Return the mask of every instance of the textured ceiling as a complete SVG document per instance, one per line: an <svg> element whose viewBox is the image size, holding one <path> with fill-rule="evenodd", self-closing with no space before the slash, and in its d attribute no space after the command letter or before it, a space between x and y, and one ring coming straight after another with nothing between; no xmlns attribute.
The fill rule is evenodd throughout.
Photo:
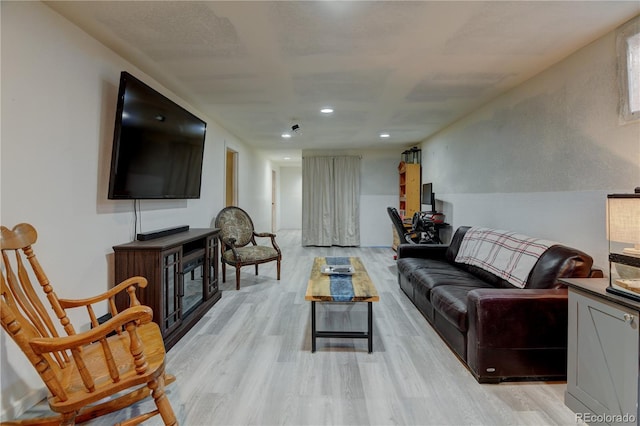
<svg viewBox="0 0 640 426"><path fill-rule="evenodd" d="M397 144L400 150L420 141L503 92L529 78L640 13L640 1L437 1L258 1L197 1L54 1L45 3L207 114L246 143L274 154L274 160L285 153L299 156L300 149L376 148ZM288 140L281 139L282 132L290 131L293 124L299 124L301 131ZM332 106L336 111L328 117L318 111L325 106ZM379 139L380 132L390 132L389 139Z"/></svg>

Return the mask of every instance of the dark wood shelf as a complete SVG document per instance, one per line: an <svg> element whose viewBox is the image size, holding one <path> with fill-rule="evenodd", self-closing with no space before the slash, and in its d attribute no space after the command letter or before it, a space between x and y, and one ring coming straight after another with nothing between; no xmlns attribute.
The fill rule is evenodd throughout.
<svg viewBox="0 0 640 426"><path fill-rule="evenodd" d="M118 283L132 276L144 276L148 281L148 287L139 290L137 296L141 303L152 308L154 320L160 327L167 351L220 299L221 295L218 284L218 229L212 228L195 229L151 240L141 241L133 241L113 247L115 255L115 281ZM122 294L116 298L116 305L119 311L128 308L128 295Z"/></svg>

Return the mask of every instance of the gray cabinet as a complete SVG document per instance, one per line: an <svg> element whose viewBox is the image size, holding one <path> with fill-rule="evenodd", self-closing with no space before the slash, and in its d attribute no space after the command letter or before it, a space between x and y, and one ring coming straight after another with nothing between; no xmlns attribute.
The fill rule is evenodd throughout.
<svg viewBox="0 0 640 426"><path fill-rule="evenodd" d="M582 420L591 425L596 424L621 425L637 424L638 413L639 357L639 319L640 303L607 294L605 289L609 281L605 279L573 279L564 281L569 285L567 387L565 395L565 404L575 412L577 420Z"/></svg>

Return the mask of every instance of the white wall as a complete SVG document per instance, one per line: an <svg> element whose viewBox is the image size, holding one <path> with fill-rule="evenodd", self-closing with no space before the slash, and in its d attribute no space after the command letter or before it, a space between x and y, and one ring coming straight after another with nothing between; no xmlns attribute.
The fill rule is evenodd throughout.
<svg viewBox="0 0 640 426"><path fill-rule="evenodd" d="M2 72L1 115L1 199L0 222L9 228L20 222L29 222L38 229L39 239L34 248L58 295L73 298L97 294L113 286L112 246L134 239L132 202L106 200L116 102L120 72L125 69L208 122L205 150L201 199L184 201L142 201L142 229L146 231L185 224L193 228L210 226L211 220L223 206L225 145L232 145L240 154L242 175L240 179L240 202L259 218L269 213L266 223L270 225L270 163L227 132L201 112L161 86L156 81L39 2L1 2ZM0 415L3 419L14 417L44 396L42 383L11 340L2 332L0 336L0 392L2 396Z"/></svg>
<svg viewBox="0 0 640 426"><path fill-rule="evenodd" d="M395 148L384 150L364 150L359 153L362 157L361 168L360 228L361 246L366 247L391 247L393 239L392 223L386 210L388 206L398 207L399 203L399 173L397 168L401 158L401 154L404 148L400 149Z"/></svg>
<svg viewBox="0 0 640 426"><path fill-rule="evenodd" d="M299 166L294 167L284 166L280 166L280 183L279 188L280 196L279 200L280 220L280 229L301 229L302 225L302 168Z"/></svg>
<svg viewBox="0 0 640 426"><path fill-rule="evenodd" d="M423 143L423 182L433 181L436 197L443 205L447 220L455 227L462 225L481 225L516 230L534 236L548 238L580 249L593 256L597 265L608 272L604 212L606 193L631 192L640 184L640 123L620 125L617 111L618 97L616 66L615 33L610 33L567 58L524 84L509 92Z"/></svg>

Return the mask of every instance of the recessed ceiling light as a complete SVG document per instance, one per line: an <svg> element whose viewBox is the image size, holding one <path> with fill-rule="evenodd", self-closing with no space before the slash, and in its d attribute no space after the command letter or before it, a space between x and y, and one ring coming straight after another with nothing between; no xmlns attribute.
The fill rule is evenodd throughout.
<svg viewBox="0 0 640 426"><path fill-rule="evenodd" d="M378 136L381 138L389 138L390 136L390 134L388 133L382 133Z"/></svg>
<svg viewBox="0 0 640 426"><path fill-rule="evenodd" d="M320 112L325 114L329 114L334 112L335 111L331 108L328 107L321 109Z"/></svg>
<svg viewBox="0 0 640 426"><path fill-rule="evenodd" d="M291 138L291 134L287 133L283 133L281 136L281 137L286 139Z"/></svg>
<svg viewBox="0 0 640 426"><path fill-rule="evenodd" d="M284 160L289 160L292 158L290 157L286 156L288 157L283 157Z"/></svg>

